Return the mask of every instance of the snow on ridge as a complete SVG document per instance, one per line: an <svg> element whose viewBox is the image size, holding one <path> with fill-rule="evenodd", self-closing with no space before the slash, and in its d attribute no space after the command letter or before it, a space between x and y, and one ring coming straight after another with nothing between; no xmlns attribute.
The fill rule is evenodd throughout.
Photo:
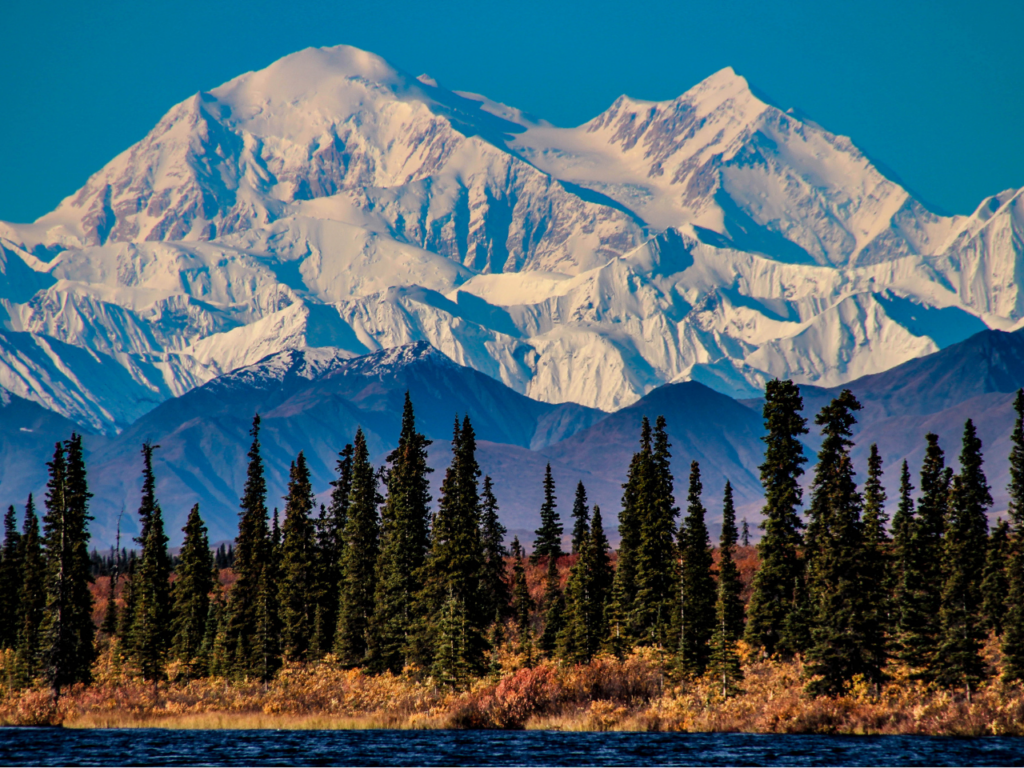
<svg viewBox="0 0 1024 768"><path fill-rule="evenodd" d="M699 380L731 394L751 394L771 375L792 376L806 383L839 383L951 343L949 311L999 329L1023 324L1024 196L1016 189L986 199L971 216L945 217L932 213L880 170L848 139L766 101L732 68L722 69L671 101L648 102L624 96L584 126L562 129L482 96L447 89L397 69L370 52L338 46L300 51L174 106L145 138L95 173L82 189L34 225L0 224L11 268L0 265L0 321L8 331L28 331L70 346L0 347L0 369L34 400L102 429L117 429L138 410L207 382L252 376L271 385L289 375L315 377L346 368L378 375L432 356L441 364L470 366L533 398L615 410L668 381ZM64 364L75 348L102 355L125 370L124 407L95 380L85 357Z"/></svg>

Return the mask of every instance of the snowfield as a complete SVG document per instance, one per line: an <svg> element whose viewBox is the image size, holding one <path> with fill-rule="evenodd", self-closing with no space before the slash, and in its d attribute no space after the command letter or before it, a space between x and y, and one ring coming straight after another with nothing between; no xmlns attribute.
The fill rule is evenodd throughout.
<svg viewBox="0 0 1024 768"><path fill-rule="evenodd" d="M536 400L617 411L664 383L694 380L733 396L754 396L767 378L780 376L829 388L930 353L987 328L1010 330L1024 325L1021 271L1024 254L1024 194L1013 189L988 198L970 216L944 216L930 210L872 163L849 139L765 101L731 68L720 71L673 101L654 103L620 97L603 114L576 128L558 128L481 96L444 90L428 78L412 78L371 53L343 46L304 50L174 106L144 139L115 158L53 212L30 224L0 224L0 387L99 432L117 434L160 403L222 375L288 349L331 348L329 359L343 359L420 340Z"/></svg>

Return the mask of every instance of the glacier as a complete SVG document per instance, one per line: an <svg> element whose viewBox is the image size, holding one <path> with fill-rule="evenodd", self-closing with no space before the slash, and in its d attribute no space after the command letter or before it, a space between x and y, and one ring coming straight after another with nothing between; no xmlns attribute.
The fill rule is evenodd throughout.
<svg viewBox="0 0 1024 768"><path fill-rule="evenodd" d="M401 72L370 52L339 46L304 50L175 105L143 139L109 162L55 210L31 224L0 223L0 387L94 431L117 435L154 407L216 378L287 350L329 348L339 360L420 341L534 399L616 412L664 384L693 380L734 397L754 397L771 376L829 388L934 352L983 329L1014 330L1024 325L1020 272L1024 255L1024 190L1008 190L982 201L970 216L933 212L845 137L831 133L797 111L779 108L728 67L667 103L619 97L603 114L576 128L560 128L508 106Z"/></svg>

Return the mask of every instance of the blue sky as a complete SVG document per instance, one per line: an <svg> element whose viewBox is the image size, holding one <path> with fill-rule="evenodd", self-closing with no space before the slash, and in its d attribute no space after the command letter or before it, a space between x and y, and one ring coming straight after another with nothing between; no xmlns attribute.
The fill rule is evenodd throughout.
<svg viewBox="0 0 1024 768"><path fill-rule="evenodd" d="M985 3L903 0L752 2L736 0L617 2L536 2L353 2L316 0L199 2L193 0L89 3L43 0L6 5L0 61L0 220L28 221L52 209L112 157L142 137L175 102L304 47L345 43L373 51L411 74L430 73L445 87L482 93L562 125L581 124L605 108L621 93L644 99L670 99L728 64L782 107L798 107L832 132L845 134L930 203L951 212L970 213L983 197L1024 183L1024 56L1020 56L1024 1L1006 0Z"/></svg>

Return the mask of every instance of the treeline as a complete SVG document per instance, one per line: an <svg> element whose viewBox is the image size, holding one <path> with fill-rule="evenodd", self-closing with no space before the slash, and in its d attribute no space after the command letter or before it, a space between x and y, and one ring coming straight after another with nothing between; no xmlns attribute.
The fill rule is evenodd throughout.
<svg viewBox="0 0 1024 768"><path fill-rule="evenodd" d="M530 560L545 571L543 596L535 603L527 584L526 554L517 538L508 552L492 483L478 468L474 430L468 417L455 421L449 465L432 511L426 438L420 432L407 394L398 445L381 468L372 467L362 430L339 454L329 502L317 509L304 454L292 461L283 516L269 514L258 417L254 418L235 547L212 553L197 505L189 515L179 556L172 561L155 488L152 444L142 447L143 480L137 557L121 549L94 565L87 554L88 491L78 435L55 447L41 533L30 496L19 533L13 506L7 513L0 577L1 644L15 653L16 686L44 679L58 695L62 685L88 681L97 646L104 644L124 668L154 682L167 676L270 680L283 664L330 658L341 667L429 676L442 686L464 687L476 676L500 672L500 653L514 650L528 667L542 657L583 664L602 652L624 657L637 647L655 648L676 680L711 675L727 696L742 682L741 651L806 660L808 693L836 696L856 681L879 684L896 663L918 679L970 693L989 673L980 650L989 632L1001 638L1006 682L1024 680L1024 393L1017 393L1010 485L1012 526L1001 521L990 533L986 514L992 503L974 425L966 422L958 474L947 466L936 436L929 434L916 497L906 462L901 472L898 510L889 526L880 452L872 445L864 484L858 487L850 454L858 401L846 390L816 415L823 439L804 516L801 480L807 460L800 439L808 430L798 387L789 381L771 381L766 388L763 533L751 600L745 608L734 550L748 536L746 523L738 530L730 483L723 488L723 522L716 563L706 522L700 466L691 462L684 511L677 506L666 420L644 421L623 489L617 554L610 551L599 506L590 507L582 482L574 490L570 553L563 552L563 528L550 466L544 474L542 507ZM98 636L93 638L91 567L110 573L110 595ZM216 578L230 557L236 580L226 592ZM563 588L558 565L570 565Z"/></svg>

